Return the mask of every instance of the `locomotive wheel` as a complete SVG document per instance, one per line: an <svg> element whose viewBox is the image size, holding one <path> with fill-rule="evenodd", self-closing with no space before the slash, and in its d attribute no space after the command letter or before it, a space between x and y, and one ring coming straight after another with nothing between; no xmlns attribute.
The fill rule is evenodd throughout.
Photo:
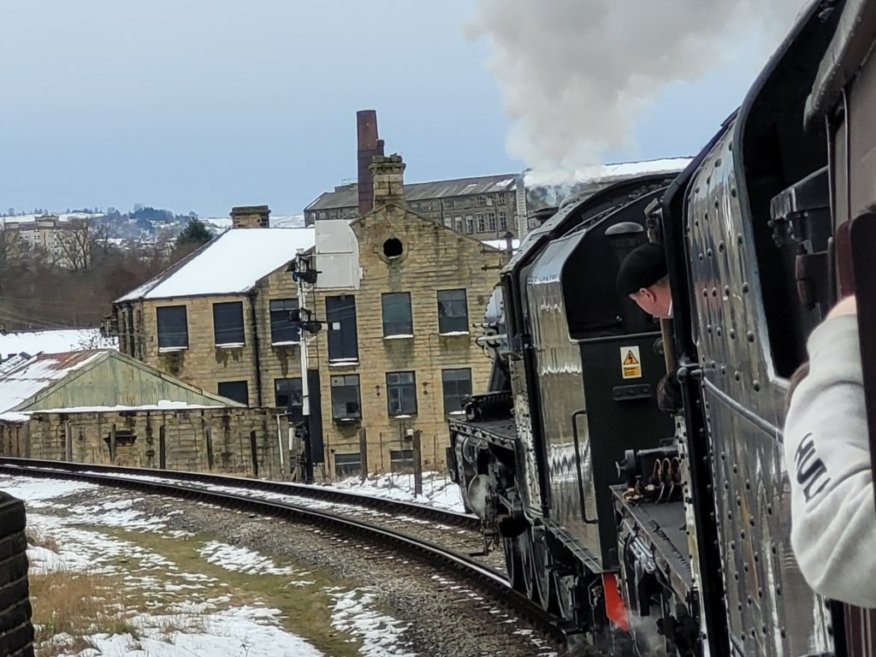
<svg viewBox="0 0 876 657"><path fill-rule="evenodd" d="M513 538L503 538L502 541L504 551L506 568L510 585L515 591L525 592L525 588L522 562L519 547L519 542L517 537Z"/></svg>
<svg viewBox="0 0 876 657"><path fill-rule="evenodd" d="M551 559L545 535L543 530L530 529L533 560L532 559L533 577L533 592L530 598L544 609L549 610L551 603Z"/></svg>

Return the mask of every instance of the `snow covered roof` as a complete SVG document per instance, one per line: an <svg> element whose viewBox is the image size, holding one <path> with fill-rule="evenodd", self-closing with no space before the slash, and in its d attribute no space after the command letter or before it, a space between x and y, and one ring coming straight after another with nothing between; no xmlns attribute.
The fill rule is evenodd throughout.
<svg viewBox="0 0 876 657"><path fill-rule="evenodd" d="M0 335L0 359L10 355L24 353L32 355L42 352L58 353L63 352L102 348L118 349L118 339L102 336L99 329L66 329L39 331L13 332Z"/></svg>
<svg viewBox="0 0 876 657"><path fill-rule="evenodd" d="M629 162L609 164L599 164L572 171L557 170L553 171L527 171L525 175L525 184L526 188L550 185L557 185L581 182L607 182L641 175L680 172L690 163L692 158L686 157L678 157L636 162Z"/></svg>
<svg viewBox="0 0 876 657"><path fill-rule="evenodd" d="M251 228L229 230L191 255L148 282L115 301L120 302L142 299L159 299L209 295L242 294L252 289L259 280L292 260L298 251L313 248L315 239L313 228Z"/></svg>
<svg viewBox="0 0 876 657"><path fill-rule="evenodd" d="M25 402L74 371L99 359L106 352L97 350L48 354L39 354L33 357L23 356L16 356L0 364L0 414L15 410Z"/></svg>
<svg viewBox="0 0 876 657"><path fill-rule="evenodd" d="M197 410L223 408L226 407L218 404L212 405L196 404L180 401L161 400L155 404L127 405L116 405L112 406L102 405L55 408L31 410L18 413L28 419L31 414L63 413L67 414L76 413L115 412L140 411L171 410ZM4 415L0 415L1 420Z"/></svg>

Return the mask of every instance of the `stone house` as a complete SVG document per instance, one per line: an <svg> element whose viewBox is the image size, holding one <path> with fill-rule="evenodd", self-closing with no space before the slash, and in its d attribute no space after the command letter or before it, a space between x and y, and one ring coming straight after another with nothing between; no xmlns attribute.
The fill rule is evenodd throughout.
<svg viewBox="0 0 876 657"><path fill-rule="evenodd" d="M330 478L363 469L373 472L412 467L411 432L421 431L423 467L443 468L447 438L445 414L461 412L463 397L486 386L491 365L476 342L476 331L506 253L406 209L402 161L398 156L377 156L373 165L373 209L356 221L325 221L305 229L267 229L267 207L233 209L234 227L181 263L115 302L112 324L122 351L194 384L253 406L274 405L286 408L292 421L308 429L313 462L324 464L318 472ZM292 314L305 308L323 329L307 339L308 413L305 418L300 330ZM299 253L319 272L313 286L294 282L290 268ZM305 304L298 296L306 290Z"/></svg>
<svg viewBox="0 0 876 657"><path fill-rule="evenodd" d="M300 377L298 333L290 318L289 312L297 307L297 288L287 270L297 252L312 249L314 242L314 230L309 228L269 228L267 206L233 208L233 228L145 284L114 302L110 332L118 335L120 351L195 385L252 407L271 406L284 398L275 393L285 391L289 377Z"/></svg>
<svg viewBox="0 0 876 657"><path fill-rule="evenodd" d="M143 363L112 350L89 350L51 354L19 355L0 364L0 455L168 469L204 470L277 479L287 477L288 425L284 416L269 408L249 408L178 380Z"/></svg>

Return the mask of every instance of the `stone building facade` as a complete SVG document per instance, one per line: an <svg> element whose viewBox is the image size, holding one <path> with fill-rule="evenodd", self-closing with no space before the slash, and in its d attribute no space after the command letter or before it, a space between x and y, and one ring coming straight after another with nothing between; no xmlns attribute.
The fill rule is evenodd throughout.
<svg viewBox="0 0 876 657"><path fill-rule="evenodd" d="M398 156L375 156L372 211L351 223L342 221L346 235L331 232L328 221L307 229L259 229L257 220L241 223L179 265L115 302L112 324L122 351L206 389L253 406L274 405L286 408L292 421L307 425L311 437L312 460L323 465L317 471L330 479L366 468L372 472L411 467L411 432L421 432L423 467L443 468L447 413L461 412L463 397L486 387L491 363L476 343L476 330L507 254L409 210L406 206L402 162ZM292 316L302 304L323 327L307 341L307 361L310 414L305 419L300 332ZM320 272L314 285L294 282L290 269L298 251ZM248 276L221 275L233 263ZM302 291L308 292L303 305L298 297Z"/></svg>
<svg viewBox="0 0 876 657"><path fill-rule="evenodd" d="M403 179L404 164L399 156L375 156L372 166L374 210L349 224L357 249L356 257L360 276L348 290L328 280L316 289L314 309L327 325L314 341L316 357L328 375L320 378L324 414L326 463L336 473L356 468L362 434L367 445L368 468L372 471L403 469L411 466L413 430L421 432L423 467L439 469L444 465L447 440L446 415L461 412L464 396L486 388L491 363L476 342L477 330L506 254L408 210ZM316 268L327 270L326 259L317 240Z"/></svg>
<svg viewBox="0 0 876 657"><path fill-rule="evenodd" d="M456 231L483 240L500 240L519 235L519 226L525 225L527 210L522 174L502 174L409 184L405 187L407 207L422 217ZM369 167L374 156L383 156L383 141L378 138L376 113L372 110L364 110L357 113L357 133L359 168L357 181L336 186L333 191L323 193L304 209L305 224L309 227L322 220L352 220L364 216L373 205L369 192L372 188Z"/></svg>
<svg viewBox="0 0 876 657"><path fill-rule="evenodd" d="M312 249L314 242L314 229L267 228L267 206L232 209L233 228L180 263L115 302L110 331L118 336L121 351L184 380L241 403L255 407L280 405L286 407L287 378L300 377L299 335L288 314L297 307L297 287L287 269L297 251ZM263 221L253 215L264 215Z"/></svg>

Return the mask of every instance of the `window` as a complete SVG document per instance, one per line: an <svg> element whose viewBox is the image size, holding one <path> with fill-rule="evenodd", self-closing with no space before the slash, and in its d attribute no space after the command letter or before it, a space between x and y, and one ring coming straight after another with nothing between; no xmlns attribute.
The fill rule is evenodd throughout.
<svg viewBox="0 0 876 657"><path fill-rule="evenodd" d="M487 213L487 230L490 232L496 232L496 217L495 213Z"/></svg>
<svg viewBox="0 0 876 657"><path fill-rule="evenodd" d="M445 414L456 413L464 410L465 399L471 396L472 392L471 370L468 368L461 368L459 369L446 369L442 371L442 382L444 406L444 410Z"/></svg>
<svg viewBox="0 0 876 657"><path fill-rule="evenodd" d="M417 413L416 384L414 371L407 372L390 372L386 374L388 412L390 416L412 415Z"/></svg>
<svg viewBox="0 0 876 657"><path fill-rule="evenodd" d="M337 453L334 455L335 465L335 477L340 478L355 476L361 474L361 454L357 452L355 453Z"/></svg>
<svg viewBox="0 0 876 657"><path fill-rule="evenodd" d="M482 233L486 231L485 218L482 214L477 217L477 232Z"/></svg>
<svg viewBox="0 0 876 657"><path fill-rule="evenodd" d="M387 293L382 295L383 335L385 336L412 335L413 330L412 325L411 299L410 293Z"/></svg>
<svg viewBox="0 0 876 657"><path fill-rule="evenodd" d="M326 318L328 338L328 353L330 361L358 361L358 341L357 334L355 296L349 295L326 297Z"/></svg>
<svg viewBox="0 0 876 657"><path fill-rule="evenodd" d="M229 399L248 405L249 401L248 394L248 385L246 381L231 381L227 382L222 382L218 383L218 394Z"/></svg>
<svg viewBox="0 0 876 657"><path fill-rule="evenodd" d="M452 290L439 290L437 294L439 323L439 333L444 334L458 332L468 332L468 319L466 293L465 289L454 289Z"/></svg>
<svg viewBox="0 0 876 657"><path fill-rule="evenodd" d="M188 348L187 315L186 306L167 306L157 308L157 324L159 349Z"/></svg>
<svg viewBox="0 0 876 657"><path fill-rule="evenodd" d="M507 231L507 216L506 211L503 210L498 213L499 230L503 232Z"/></svg>
<svg viewBox="0 0 876 657"><path fill-rule="evenodd" d="M302 380L299 376L294 378L275 379L275 406L279 408L284 408L290 414L294 416L302 416L303 410L303 403Z"/></svg>
<svg viewBox="0 0 876 657"><path fill-rule="evenodd" d="M450 217L445 217L443 221L444 221L444 226L448 228L453 228L453 219Z"/></svg>
<svg viewBox="0 0 876 657"><path fill-rule="evenodd" d="M298 300L291 298L289 299L275 299L270 301L270 319L272 344L280 344L295 343L299 342L300 336L300 330L298 326L293 323L292 312L298 310Z"/></svg>
<svg viewBox="0 0 876 657"><path fill-rule="evenodd" d="M474 231L474 220L472 216L467 216L466 221L465 232L468 234L472 234Z"/></svg>
<svg viewBox="0 0 876 657"><path fill-rule="evenodd" d="M216 345L243 345L245 341L243 319L243 302L230 302L226 303L213 303L214 336Z"/></svg>
<svg viewBox="0 0 876 657"><path fill-rule="evenodd" d="M455 223L454 228L455 226L455 230L461 233L464 231L464 225L462 217L456 217L454 221Z"/></svg>
<svg viewBox="0 0 876 657"><path fill-rule="evenodd" d="M414 464L413 449L402 449L400 450L390 450L390 469L392 473L412 473L414 470Z"/></svg>
<svg viewBox="0 0 876 657"><path fill-rule="evenodd" d="M359 375L343 375L331 377L332 418L336 420L345 420L361 418Z"/></svg>

